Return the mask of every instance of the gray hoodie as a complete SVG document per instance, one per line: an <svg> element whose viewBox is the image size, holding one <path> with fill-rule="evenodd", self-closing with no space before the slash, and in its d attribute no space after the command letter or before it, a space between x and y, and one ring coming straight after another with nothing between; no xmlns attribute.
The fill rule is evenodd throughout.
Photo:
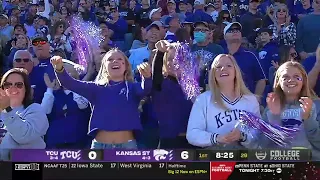
<svg viewBox="0 0 320 180"><path fill-rule="evenodd" d="M46 115L40 104L34 103L25 108L23 106L15 108L8 113L2 112L0 116L4 124L5 128L7 132L2 141L0 145L0 160L9 160L9 153L10 149L45 149L46 145L43 138L46 133L49 126L49 123Z"/></svg>
<svg viewBox="0 0 320 180"><path fill-rule="evenodd" d="M273 124L277 124L288 128L292 127L296 127L300 129L298 133L294 138L290 146L293 147L302 147L307 148L312 150L313 159L320 160L320 127L319 122L320 116L318 116L318 112L320 112L320 109L316 106L320 107L320 103L319 100L315 100L313 105L310 117L305 120L302 119L302 115L303 111L301 107L299 101L291 104L286 104L280 115L273 115L267 107L263 116L263 119ZM271 147L275 144L269 143L269 148L273 148Z"/></svg>

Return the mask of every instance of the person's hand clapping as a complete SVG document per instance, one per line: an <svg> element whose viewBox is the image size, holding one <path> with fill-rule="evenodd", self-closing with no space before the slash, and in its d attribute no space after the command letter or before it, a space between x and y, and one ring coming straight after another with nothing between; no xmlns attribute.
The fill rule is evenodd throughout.
<svg viewBox="0 0 320 180"><path fill-rule="evenodd" d="M164 40L162 40L158 41L155 45L155 47L158 51L163 52L163 53L168 51L170 44L168 41Z"/></svg>
<svg viewBox="0 0 320 180"><path fill-rule="evenodd" d="M310 117L311 112L313 104L313 102L311 98L307 97L301 97L299 100L300 104L301 102L300 107L301 107L303 111L302 115L302 119L306 120L307 119Z"/></svg>
<svg viewBox="0 0 320 180"><path fill-rule="evenodd" d="M274 93L269 93L266 99L267 105L273 115L280 115L281 111L281 107L280 98Z"/></svg>
<svg viewBox="0 0 320 180"><path fill-rule="evenodd" d="M151 76L151 68L149 64L150 63L145 62L137 66L137 68L141 76L143 76L145 78L150 78Z"/></svg>
<svg viewBox="0 0 320 180"><path fill-rule="evenodd" d="M52 82L50 79L48 74L46 72L44 75L44 81L47 87L47 88L56 89L58 83L56 79L55 78Z"/></svg>
<svg viewBox="0 0 320 180"><path fill-rule="evenodd" d="M53 56L51 59L51 63L53 67L56 71L59 71L63 70L63 64L62 57L58 56Z"/></svg>
<svg viewBox="0 0 320 180"><path fill-rule="evenodd" d="M1 111L10 106L10 99L6 94L6 92L2 89L0 87L0 109Z"/></svg>

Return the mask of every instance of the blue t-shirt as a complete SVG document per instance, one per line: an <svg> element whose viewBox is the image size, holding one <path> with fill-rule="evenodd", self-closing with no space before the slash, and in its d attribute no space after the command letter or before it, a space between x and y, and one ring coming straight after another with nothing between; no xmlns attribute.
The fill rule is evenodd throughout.
<svg viewBox="0 0 320 180"><path fill-rule="evenodd" d="M240 47L238 51L237 52L233 54L242 73L243 79L246 85L250 91L254 93L257 82L258 81L263 79L267 79L266 75L263 70L262 66L257 56L252 52ZM228 49L225 49L225 53L228 54Z"/></svg>
<svg viewBox="0 0 320 180"><path fill-rule="evenodd" d="M306 59L304 61L302 65L303 65L307 73L309 73L312 69L314 66L316 62L316 56L311 56ZM318 96L320 95L320 79L318 74L318 78L315 86L314 89L313 89Z"/></svg>

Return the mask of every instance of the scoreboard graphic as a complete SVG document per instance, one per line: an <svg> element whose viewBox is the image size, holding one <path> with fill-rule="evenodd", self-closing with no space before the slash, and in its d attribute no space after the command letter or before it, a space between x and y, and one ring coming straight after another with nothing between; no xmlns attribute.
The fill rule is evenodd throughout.
<svg viewBox="0 0 320 180"><path fill-rule="evenodd" d="M254 179L261 179L280 178L285 179L285 177L293 172L298 172L309 167L314 167L312 172L318 177L320 177L320 169L318 175L316 163L309 162L311 153L307 150L277 150L255 151L224 151L202 150L169 150L158 149L154 150L107 150L103 151L97 150L61 150L57 151L41 150L25 150L21 156L18 151L12 153L12 162L3 162L2 166L11 166L11 176L8 172L8 179L18 179L30 177L34 180L41 179L55 180L66 179L79 179L83 180L106 179L181 179L186 180L190 179L223 180L227 180L243 178Z"/></svg>

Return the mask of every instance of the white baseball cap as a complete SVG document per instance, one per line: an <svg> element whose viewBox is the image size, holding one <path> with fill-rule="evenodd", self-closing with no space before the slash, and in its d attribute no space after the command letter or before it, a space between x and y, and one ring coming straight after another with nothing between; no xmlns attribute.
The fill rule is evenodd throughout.
<svg viewBox="0 0 320 180"><path fill-rule="evenodd" d="M195 0L194 3L194 5L204 5L205 4L204 0Z"/></svg>
<svg viewBox="0 0 320 180"><path fill-rule="evenodd" d="M160 6L159 8L153 9L150 11L149 16L150 21L152 19L152 15L158 11L160 11L161 13L162 9Z"/></svg>
<svg viewBox="0 0 320 180"><path fill-rule="evenodd" d="M238 26L240 29L241 31L242 29L242 25L238 22L231 22L233 23L229 23L224 29L224 35L226 35L227 31L234 25Z"/></svg>

